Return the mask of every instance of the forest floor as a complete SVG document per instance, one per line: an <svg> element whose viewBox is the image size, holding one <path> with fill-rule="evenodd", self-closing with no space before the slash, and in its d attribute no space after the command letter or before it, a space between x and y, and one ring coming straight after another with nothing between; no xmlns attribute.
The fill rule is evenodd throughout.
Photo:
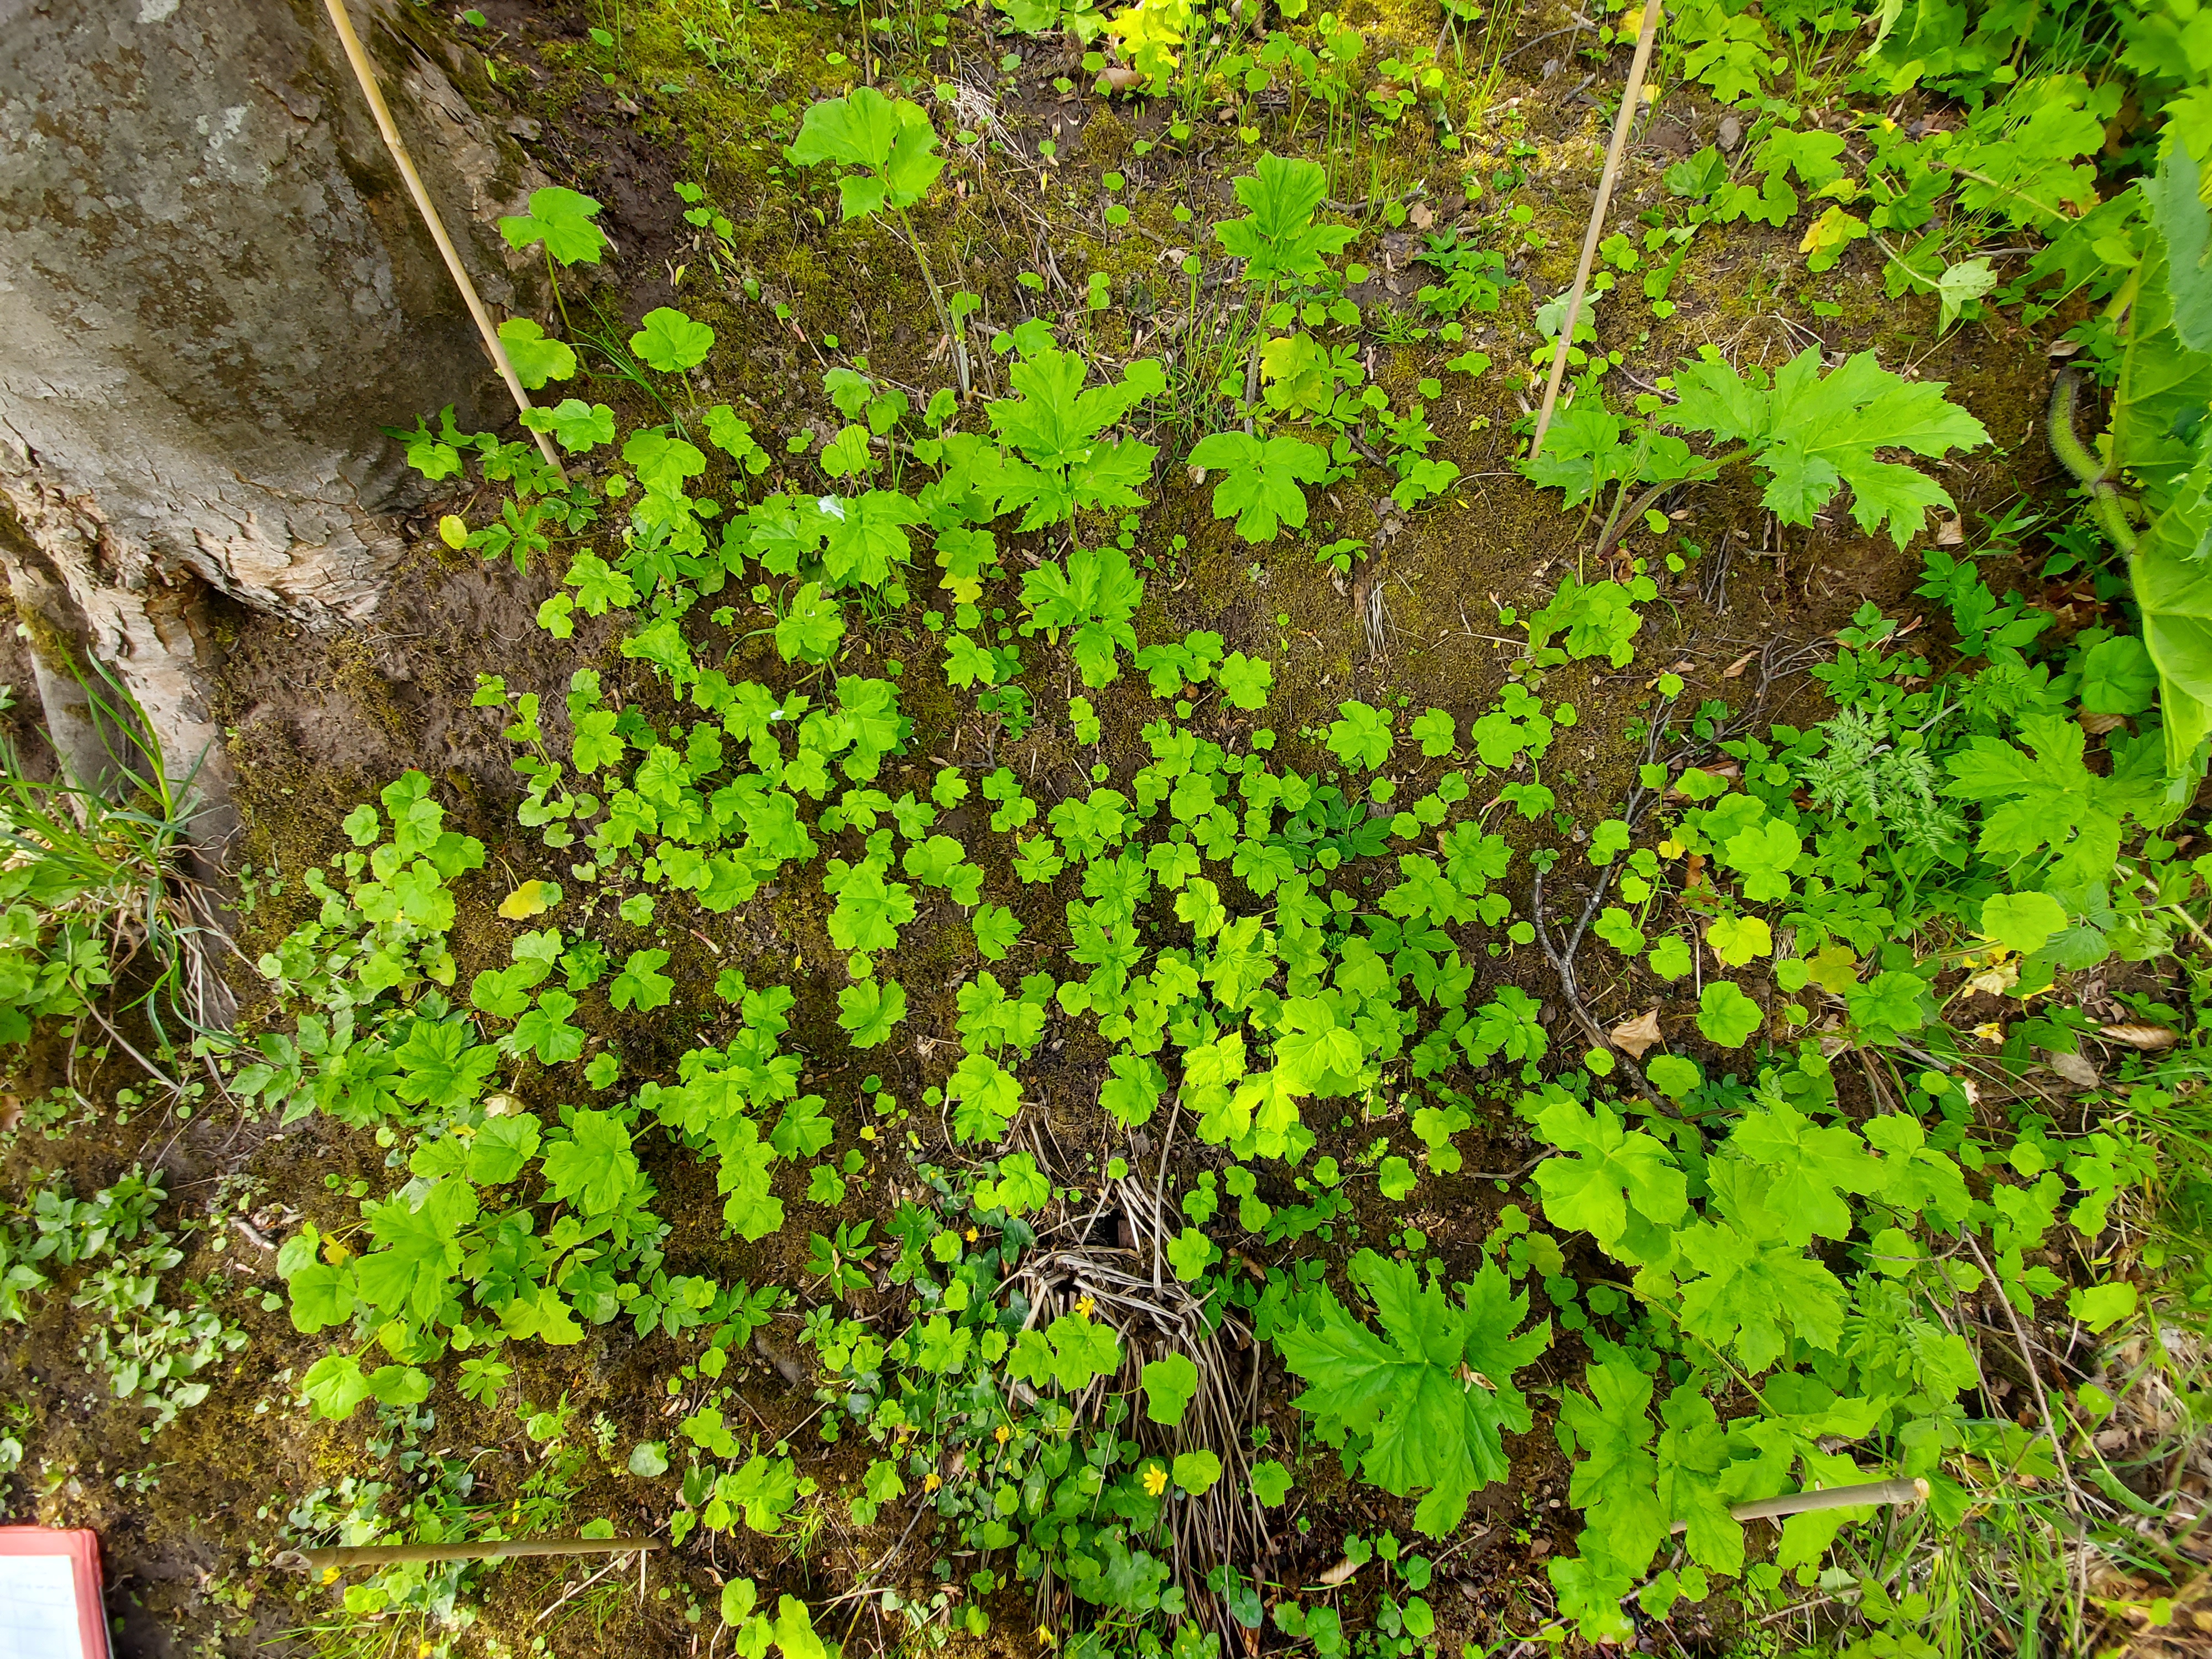
<svg viewBox="0 0 2212 1659"><path fill-rule="evenodd" d="M1517 467L1545 343L1537 305L1570 285L1629 47L1593 39L1594 24L1556 7L1445 26L1429 7L1352 0L1366 65L1428 50L1449 68L1455 124L1272 89L1255 99L1101 95L1062 33L1000 33L975 14L713 7L704 0L604 8L489 0L441 22L508 131L549 179L603 203L605 264L562 273L574 337L624 337L657 307L677 307L714 330L719 343L690 390L750 419L773 484L846 422L823 387L847 363L916 406L952 377L908 248L880 222L843 225L781 148L812 101L866 73L978 135L921 219L946 285L980 298L968 326L980 398L1005 397L1008 359L988 343L1030 316L1097 362L1194 349L1216 321L1247 303L1200 244L1263 149L1321 161L1330 170L1327 212L1358 229L1355 350L1366 382L1425 406L1455 483L1426 502L1401 507L1370 453L1314 495L1304 536L1249 546L1209 509L1211 488L1179 459L1207 427L1190 398L1139 419L1168 458L1148 486L1138 642L1208 631L1274 667L1264 714L1217 700L1188 718L1200 738L1232 747L1276 733L1276 764L1331 767L1323 734L1342 704L1443 712L1462 730L1492 708L1526 651L1510 617L1540 609L1571 575L1652 583L1633 657L1547 669L1545 700L1573 706L1543 769L1570 846L1617 815L1662 672L1716 700L1808 728L1834 711L1808 667L1866 605L1919 635L1932 675L1959 659L1938 609L1918 597L1920 552L1862 532L1839 505L1789 526L1740 474L1667 501L1664 533L1639 519L1594 568L1590 513L1530 483ZM11 1088L10 1186L84 1194L157 1168L179 1214L184 1273L246 1340L205 1373L210 1391L150 1436L129 1402L116 1403L76 1357L100 1316L52 1297L0 1346L0 1391L27 1454L9 1493L15 1516L98 1527L119 1620L116 1650L131 1656L297 1651L713 1653L721 1586L738 1575L816 1603L866 1587L817 1626L864 1648L922 1644L927 1623L886 1607L925 1608L946 1579L969 1582L953 1535L823 1507L799 1534L696 1531L684 1545L596 1578L593 1561L521 1561L380 1622L270 1563L295 1540L409 1502L607 1519L619 1536L665 1530L680 1508L676 1479L635 1472L629 1449L669 1443L708 1391L701 1331L639 1335L626 1316L562 1346L510 1343L511 1382L498 1396L312 1420L294 1404L301 1377L329 1346L289 1316L274 1247L304 1219L335 1231L350 1203L402 1180L390 1130L321 1115L301 1121L203 1100L195 1115L133 1091L111 1056L88 1073L52 1042L37 1046ZM455 550L439 538L443 514L481 524L498 506L467 478L428 485L388 599L363 627L325 635L240 611L227 613L220 710L240 781L240 962L234 965L249 1029L278 1006L247 965L316 915L302 872L349 849L341 823L412 769L487 859L468 890L494 899L532 878L567 881L571 856L515 822L513 708L471 703L483 676L556 714L580 668L619 681L655 721L675 707L620 649L620 617L538 623L559 568ZM672 1082L679 1057L732 1039L734 1016L708 993L732 968L797 994L786 1042L835 1122L834 1152L868 1150L851 1181L784 1191L785 1227L755 1242L731 1237L710 1164L667 1143L637 1151L669 1231L668 1270L799 1292L718 1376L763 1443L826 1492L863 1481L874 1449L839 1413L801 1342L811 1240L927 1199L922 1166L972 1162L924 1103L957 1043L969 925L949 906L925 907L897 947L907 1014L887 1045L856 1052L838 1018L847 967L823 927L825 897L787 882L697 928L617 920L595 925L617 960L641 945L664 948L674 996L620 1029L622 1073ZM1771 369L1816 347L1830 364L1869 350L1911 380L1947 386L1989 444L1934 465L1955 507L1930 526L1938 545L1971 540L1991 589L2052 618L2046 646L2099 618L2106 598L2078 574L2047 577L2049 545L1989 543L1987 526L2057 507L2067 483L2042 430L2052 343L2081 308L2033 326L1993 303L1972 325L1941 329L1933 295L1887 292L1873 239L1808 273L1797 222L1701 234L1650 305L1642 278L1669 254L1616 259L1596 337L1620 356L1608 387L1618 405L1706 346ZM1024 641L1036 719L1012 723L939 674L942 622L925 624L919 602L849 620L839 673L896 675L914 728L904 753L886 757L875 787L927 798L944 769L1010 769L1047 814L1099 781L1127 789L1166 708L1127 667L1090 696L1100 731L1085 741L1065 716L1081 695L1070 658ZM1572 1552L1559 1400L1594 1351L1575 1330L1523 1374L1534 1421L1434 1558L1434 1643L1481 1652L1544 1621L1548 1559ZM1024 1062L1022 1137L1074 1199L1055 1198L1036 1224L1075 1248L1127 1243L1097 1197L1122 1164L1189 1189L1233 1159L1163 1113L1126 1131L1098 1105L1111 1045L1080 1021L1061 1021ZM1507 1206L1539 1207L1523 1173L1542 1150L1524 1119L1489 1105L1457 1139L1463 1165L1425 1176L1409 1199L1370 1180L1328 1225L1280 1245L1235 1245L1256 1281L1309 1257L1340 1265L1356 1245L1414 1243L1455 1284L1498 1249ZM1340 1583L1348 1537L1410 1536L1413 1505L1308 1456L1260 1568L1273 1584ZM1610 222L1640 253L1644 231L1674 222L1668 168L1747 143L1742 112L1674 80L1634 127ZM1502 253L1494 307L1460 314L1457 337L1416 299L1454 235ZM1471 1004L1518 986L1539 1003L1556 1050L1586 1048L1544 954L1474 951ZM1698 1006L1626 962L1589 967L1580 998L1598 1028L1630 1023L1648 1007L1678 1027ZM1645 1625L1647 1650L1767 1650L1757 1615L1716 1600ZM742 605L691 632L732 680L790 678L770 635ZM952 1634L963 1649L1037 1652L1033 1587L1006 1571L970 1595L988 1614L988 1634ZM504 966L514 929L465 903L450 942L458 988ZM1302 1445L1297 1380L1259 1349L1247 1425ZM986 885L1039 942L1054 937L1073 878L1016 886L1001 865ZM1307 1111L1314 1155L1371 1164L1375 1121ZM606 398L626 427L651 414L652 389L602 374L586 396ZM1595 1284L1609 1275L1587 1237L1565 1238L1554 1275ZM1856 114L1833 88L1807 88L1802 126L1844 128ZM1395 760L1403 799L1433 791L1455 759ZM2117 963L2084 1006L2155 988L2151 969ZM549 1114L581 1086L550 1069L514 1086ZM1340 1596L1347 1627L1372 1623L1383 1587L1371 1572ZM1875 1109L1882 1084L1839 1063L1845 1109ZM866 1282L846 1311L890 1320L896 1287ZM1279 1208L1302 1201L1291 1172L1263 1173L1256 1196ZM687 222L677 185L696 184L721 227ZM1549 824L1502 819L1517 854L1553 836ZM1572 915L1592 873L1562 866L1559 913ZM1364 544L1346 572L1316 560L1313 548ZM938 823L956 836L989 808L953 805ZM1517 1068L1470 1067L1468 1086L1503 1085ZM1050 967L1042 942L1000 968Z"/></svg>

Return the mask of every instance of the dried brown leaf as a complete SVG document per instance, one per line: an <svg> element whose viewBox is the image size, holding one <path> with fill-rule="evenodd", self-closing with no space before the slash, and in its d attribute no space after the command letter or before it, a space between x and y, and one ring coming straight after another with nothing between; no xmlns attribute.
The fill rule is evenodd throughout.
<svg viewBox="0 0 2212 1659"><path fill-rule="evenodd" d="M2144 1052L2161 1052L2172 1047L2178 1040L2178 1034L2169 1027L2148 1023L2124 1022L2106 1024L2100 1029L2105 1039Z"/></svg>
<svg viewBox="0 0 2212 1659"><path fill-rule="evenodd" d="M2100 1073L2092 1063L2080 1054L2055 1052L2048 1054L2046 1062L2052 1072L2069 1085L2081 1089L2095 1088L2101 1081Z"/></svg>
<svg viewBox="0 0 2212 1659"><path fill-rule="evenodd" d="M1656 1006L1638 1017L1619 1024L1608 1032L1609 1042L1639 1062L1648 1050L1662 1041Z"/></svg>

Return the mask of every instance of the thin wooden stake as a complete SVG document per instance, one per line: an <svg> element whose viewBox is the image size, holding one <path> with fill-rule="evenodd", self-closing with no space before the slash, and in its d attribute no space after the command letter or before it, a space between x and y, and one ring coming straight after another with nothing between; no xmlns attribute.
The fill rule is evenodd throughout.
<svg viewBox="0 0 2212 1659"><path fill-rule="evenodd" d="M374 70L342 0L325 0L326 7L350 65L373 113L386 147L400 172L418 210L473 319L489 353L507 386L519 411L529 412L533 406L505 350L495 327L467 271L408 152L384 97ZM543 457L565 482L567 474L547 433L532 432Z"/></svg>
<svg viewBox="0 0 2212 1659"><path fill-rule="evenodd" d="M1902 1479L1816 1490L1738 1504L1730 1507L1729 1516L1739 1523L1756 1519L1778 1519L1794 1515L1839 1508L1923 1503L1930 1493L1926 1480ZM1676 1521L1670 1530L1678 1533L1686 1529L1687 1521Z"/></svg>
<svg viewBox="0 0 2212 1659"><path fill-rule="evenodd" d="M1640 31L1560 331L1545 394L1532 440L1529 458L1532 462L1540 452L1560 392L1569 353L1627 139L1640 103L1641 92L1662 15L1662 0L1646 0Z"/></svg>
<svg viewBox="0 0 2212 1659"><path fill-rule="evenodd" d="M661 1540L649 1537L611 1538L556 1537L446 1544L345 1547L282 1552L271 1564L300 1571L341 1571L356 1567L379 1568L397 1564L428 1563L576 1554L620 1554L662 1548Z"/></svg>

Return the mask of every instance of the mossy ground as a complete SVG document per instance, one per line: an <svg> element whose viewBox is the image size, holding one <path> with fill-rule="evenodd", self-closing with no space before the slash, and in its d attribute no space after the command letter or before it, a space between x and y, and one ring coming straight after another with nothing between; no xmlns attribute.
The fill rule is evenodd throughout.
<svg viewBox="0 0 2212 1659"><path fill-rule="evenodd" d="M1474 85L1497 52L1470 27L1455 153L1419 115L1388 128L1362 108L1288 129L1279 105L1093 97L1060 41L992 37L975 17L905 13L860 43L866 10L659 0L592 9L486 0L484 28L459 27L528 118L544 169L607 202L615 258L564 292L575 331L622 337L653 305L679 304L720 337L699 396L738 404L793 482L811 479L781 441L839 425L819 388L823 368L856 356L920 404L951 378L915 261L885 227L837 223L834 193L781 158L801 112L865 73L924 97L940 81L986 100L996 122L916 219L945 283L982 297L970 326L981 392L1005 390L992 332L1040 312L1100 360L1164 355L1176 382L1155 439L1174 454L1206 428L1206 342L1235 295L1177 270L1261 147L1326 155L1363 230L1367 316L1413 312L1419 236L1383 221L1393 201L1493 238L1506 200L1534 210L1505 245L1518 285L1467 334L1498 361L1478 380L1449 374L1431 416L1460 484L1412 514L1391 507L1380 466L1332 485L1313 528L1373 544L1350 582L1334 579L1295 538L1256 550L1237 541L1180 465L1164 468L1143 522L1145 642L1208 628L1276 666L1265 716L1201 711L1198 725L1224 743L1265 721L1302 771L1334 765L1310 736L1345 698L1474 718L1492 704L1514 654L1497 610L1539 605L1584 558L1592 528L1514 471L1535 301L1569 282L1605 134L1603 62L1539 77L1537 51ZM568 674L588 665L659 720L665 700L599 625L554 642L531 621L553 574L459 568L429 539L368 629L329 638L243 614L232 618L224 704L263 899L241 939L249 958L303 915L299 872L342 849L337 820L402 769L420 767L490 860L461 885L460 974L505 963L509 929L484 921L514 880L567 873L512 817L516 785L496 714L467 707L478 672L542 695L555 736ZM149 1446L74 1366L74 1314L51 1307L0 1361L11 1395L36 1402L30 1459L9 1489L18 1515L103 1528L129 1654L247 1653L329 1612L332 1598L263 1566L289 1503L348 1474L381 1478L365 1424L312 1424L288 1404L288 1385L324 1348L259 1306L272 1262L237 1235L198 1235L188 1273L233 1273L248 1346L223 1364L215 1393ZM1877 252L1859 243L1832 274L1808 276L1790 233L1740 225L1696 240L1664 320L1647 315L1628 277L1599 322L1638 384L1708 342L1744 363L1867 349L1951 388L1996 438L1944 475L1968 517L2047 488L2054 473L2037 427L2049 374L2037 340L1999 313L1938 339L1932 301L1885 297ZM1692 697L1741 697L1745 653L1829 635L1863 601L1910 611L1918 558L1858 535L1841 513L1784 532L1736 479L1682 496L1674 531L1706 550L1677 578L1642 531L1626 540L1661 582L1629 669L1562 668L1541 689L1577 710L1544 767L1564 811L1584 824L1613 811L1638 757L1623 731L1650 708L1660 670L1680 673ZM862 1144L861 1077L874 1073L910 1113L881 1127L938 1149L921 1047L950 1038L966 924L941 902L908 929L898 959L911 1010L895 1048L852 1054L835 1024L843 968L822 926L827 900L802 877L706 930L595 924L610 952L666 948L678 992L663 1018L620 1019L596 993L579 1017L614 1030L626 1080L667 1074L685 1048L729 1035L711 983L725 966L799 990L793 1042L839 1122L838 1150ZM609 1583L543 1626L538 1613L588 1571L520 1562L486 1576L470 1644L647 1655L697 1652L720 1578L739 1573L820 1600L885 1553L897 1534L850 1526L836 1504L803 1548L739 1532L651 1560L643 1598ZM1010 764L1041 805L1086 788L1101 757L1124 787L1159 707L1133 673L1097 694L1106 734L1096 754L1074 744L1063 709L1076 684L1059 653L1023 641L1040 720L1018 738L945 690L921 601L851 635L842 672L900 673L915 738L881 787L925 793L939 764ZM590 1463L572 1512L643 1531L665 1522L672 1494L620 1471L629 1445L669 1434L672 1376L693 1348L613 1324L565 1351L516 1344L517 1379L495 1410L439 1394L430 1443L473 1457L480 1496L509 1498L532 1462L513 1401L553 1402L615 1425L614 1458ZM325 1225L351 1213L345 1183L389 1178L374 1138L307 1121L283 1130L216 1110L190 1122L106 1115L55 1138L21 1133L6 1154L12 1184L65 1168L82 1194L140 1159L161 1164L187 1210L222 1174L255 1176L270 1198ZM1439 1571L1446 1650L1528 1618L1522 1585L1570 1535L1564 1464L1541 1419ZM725 1238L709 1176L667 1147L651 1158L672 1268L795 1286L811 1231L887 1212L911 1176L884 1155L836 1211L788 1194L787 1228L757 1247ZM1462 1139L1470 1174L1428 1180L1411 1208L1364 1200L1357 1220L1370 1238L1414 1224L1452 1269L1469 1268L1500 1206L1527 1142L1504 1109ZM1093 1105L1101 1049L1074 1035L1042 1052L1024 1075L1075 1181L1091 1179L1121 1143ZM1668 207L1662 168L1716 133L1723 112L1670 86L1632 154L1613 211L1621 227ZM764 1358L733 1373L755 1416L832 1492L857 1475L860 1449L814 1444L816 1402ZM1395 1505L1321 1480L1285 1577L1326 1568L1346 1530L1407 1529ZM1002 980L1041 963L1064 896L991 870L988 893L1028 924ZM1369 64L1436 38L1431 10L1355 1L1342 20L1366 34ZM1434 343L1365 345L1371 374L1401 407L1447 353ZM735 624L700 635L727 651L732 678L787 678L742 593ZM538 1109L592 1096L576 1066L523 1072L515 1090ZM1478 981L1552 990L1540 956L1529 949L1478 959ZM1588 987L1592 1012L1607 1024L1653 1001L1655 987L1626 979ZM734 228L725 240L683 222L673 184L696 180ZM994 1601L994 1649L1034 1653L1018 1589ZM1383 1128L1352 1119L1317 1128L1322 1151L1349 1159ZM1771 718L1818 717L1803 680L1778 687ZM1462 181L1511 168L1525 181L1470 203ZM591 394L647 419L641 393L606 379ZM1532 7L1514 25L1524 40L1570 23ZM900 1632L872 1610L854 1639L895 1646ZM1278 1435L1296 1431L1279 1375L1267 1404ZM1091 272L1107 275L1113 304L1085 305ZM895 1582L927 1588L926 1553ZM1447 762L1400 779L1420 793ZM159 1481L116 1484L151 1462Z"/></svg>

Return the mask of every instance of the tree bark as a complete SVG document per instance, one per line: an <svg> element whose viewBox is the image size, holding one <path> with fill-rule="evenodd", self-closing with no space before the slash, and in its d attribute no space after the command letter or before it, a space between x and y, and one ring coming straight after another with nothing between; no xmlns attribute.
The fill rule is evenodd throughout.
<svg viewBox="0 0 2212 1659"><path fill-rule="evenodd" d="M212 851L234 830L231 767L207 696L220 652L208 602L214 593L321 629L356 622L372 611L404 542L385 515L422 499L398 447L379 430L452 404L465 426L499 423L506 397L392 164L317 0L0 0L0 556L34 653L56 748L88 779L102 771L98 726L72 689L86 654L109 664L138 701L173 778L198 769L200 844ZM536 179L515 146L462 96L460 84L489 94L481 60L391 0L353 0L352 9L404 135L488 301L512 307L532 268L503 248L495 218L518 210Z"/></svg>

